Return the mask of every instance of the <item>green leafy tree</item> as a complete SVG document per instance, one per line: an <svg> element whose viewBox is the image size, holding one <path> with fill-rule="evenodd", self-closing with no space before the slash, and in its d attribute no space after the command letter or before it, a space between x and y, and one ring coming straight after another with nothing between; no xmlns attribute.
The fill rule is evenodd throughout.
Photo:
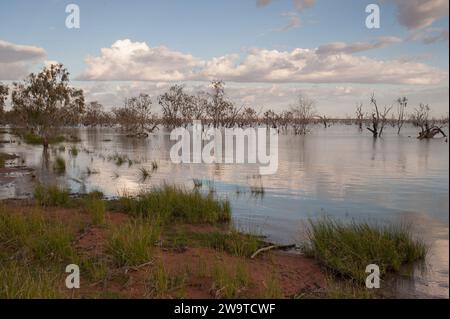
<svg viewBox="0 0 450 319"><path fill-rule="evenodd" d="M36 74L32 73L26 77L24 81L17 83L13 83L12 96L12 106L13 110L20 120L20 123L26 127L28 131L42 137L44 147L48 146L49 140L57 131L63 125L72 125L78 123L80 117L84 111L84 100L83 91L70 86L69 77L69 73L65 67L61 64L54 64L45 68L40 72Z"/></svg>

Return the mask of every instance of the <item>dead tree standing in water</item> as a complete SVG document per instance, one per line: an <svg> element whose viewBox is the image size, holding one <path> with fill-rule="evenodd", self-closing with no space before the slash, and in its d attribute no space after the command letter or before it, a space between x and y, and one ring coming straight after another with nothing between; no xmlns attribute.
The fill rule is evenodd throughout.
<svg viewBox="0 0 450 319"><path fill-rule="evenodd" d="M381 137L382 134L387 121L387 117L392 107L389 107L385 106L383 112L380 112L375 98L372 94L371 101L372 106L373 104L374 110L372 114L372 127L367 127L367 129L371 132L372 132L374 138Z"/></svg>
<svg viewBox="0 0 450 319"><path fill-rule="evenodd" d="M315 102L307 97L302 95L299 95L297 104L292 107L291 110L293 118L292 123L295 135L306 135L308 132L308 125L310 125L314 118L316 114L315 109Z"/></svg>
<svg viewBox="0 0 450 319"><path fill-rule="evenodd" d="M399 135L405 121L406 113L406 109L408 101L406 97L402 97L397 99L398 106L397 107L397 122L398 132L397 130L398 135Z"/></svg>
<svg viewBox="0 0 450 319"><path fill-rule="evenodd" d="M434 136L438 134L442 134L444 138L448 136L442 131L443 126L430 125L429 116L430 107L421 103L418 109L415 110L415 114L413 114L412 118L415 123L421 130L419 133L418 139L425 139L434 138Z"/></svg>
<svg viewBox="0 0 450 319"><path fill-rule="evenodd" d="M359 103L356 108L356 117L359 130L362 131L363 122L364 118L364 114L362 110L363 104L361 103Z"/></svg>

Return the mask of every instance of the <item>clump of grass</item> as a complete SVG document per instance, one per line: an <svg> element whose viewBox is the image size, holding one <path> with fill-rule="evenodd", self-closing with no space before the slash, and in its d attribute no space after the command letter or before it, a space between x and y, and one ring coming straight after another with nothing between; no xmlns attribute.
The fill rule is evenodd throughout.
<svg viewBox="0 0 450 319"><path fill-rule="evenodd" d="M42 145L44 142L44 137L42 137L38 135L30 133L27 133L22 136L23 139L26 144L35 145ZM55 136L48 138L49 145L50 144L56 144L64 142L65 140L64 136Z"/></svg>
<svg viewBox="0 0 450 319"><path fill-rule="evenodd" d="M96 282L103 280L107 277L108 273L108 265L106 260L102 258L98 257L85 257L80 259L78 263L80 267L80 272L87 275L90 280Z"/></svg>
<svg viewBox="0 0 450 319"><path fill-rule="evenodd" d="M78 156L78 152L79 154L78 148L74 145L72 145L69 151L71 155L71 156L75 157Z"/></svg>
<svg viewBox="0 0 450 319"><path fill-rule="evenodd" d="M120 199L122 209L135 216L144 217L149 217L159 219L163 222L168 222L207 223L228 222L231 217L231 208L228 200L221 200L217 199L211 194L206 195L194 190L189 191L182 187L166 185L160 187L155 187L150 191L141 194L136 198L125 196Z"/></svg>
<svg viewBox="0 0 450 319"><path fill-rule="evenodd" d="M116 152L114 155L108 157L108 160L111 161L111 160L114 161L117 166L122 166L125 162L129 161L128 157L127 155L123 155Z"/></svg>
<svg viewBox="0 0 450 319"><path fill-rule="evenodd" d="M0 262L0 299L51 299L60 298L61 295L57 288L61 279L59 274L55 272L49 271L40 267L32 267L20 264L16 261Z"/></svg>
<svg viewBox="0 0 450 319"><path fill-rule="evenodd" d="M18 156L14 155L3 153L0 152L0 168L6 167L5 166L7 160L12 160L18 158L16 157Z"/></svg>
<svg viewBox="0 0 450 319"><path fill-rule="evenodd" d="M144 167L141 167L139 171L140 173L140 178L142 182L143 180L143 182L147 180L151 175L150 171Z"/></svg>
<svg viewBox="0 0 450 319"><path fill-rule="evenodd" d="M112 227L109 233L107 241L107 251L114 263L118 266L136 266L150 261L153 255L155 244L159 239L160 231L159 225L157 223L146 220L132 220L123 225Z"/></svg>
<svg viewBox="0 0 450 319"><path fill-rule="evenodd" d="M212 272L213 284L212 289L215 293L215 298L223 298L228 299L237 298L242 296L245 289L247 289L250 284L250 276L248 270L244 264L239 263L232 269L228 269L227 265L216 263L214 267Z"/></svg>
<svg viewBox="0 0 450 319"><path fill-rule="evenodd" d="M34 197L40 206L67 206L69 202L69 192L64 189L58 186L54 185L47 186L41 185L37 185L34 191Z"/></svg>
<svg viewBox="0 0 450 319"><path fill-rule="evenodd" d="M19 251L21 256L27 259L36 260L40 262L57 261L66 261L71 259L76 255L72 244L73 234L65 224L58 220L48 219L44 218L42 214L38 212L30 215L14 214L8 213L2 210L0 212L0 242L7 243L2 249L10 250L17 254Z"/></svg>
<svg viewBox="0 0 450 319"><path fill-rule="evenodd" d="M91 218L92 223L95 225L104 225L105 223L106 211L106 205L105 201L103 201L101 197L99 198L98 196L90 195L91 196L87 196L84 200L84 203L86 211L88 212Z"/></svg>
<svg viewBox="0 0 450 319"><path fill-rule="evenodd" d="M66 149L64 145L62 145L58 147L58 151L61 152L65 152Z"/></svg>
<svg viewBox="0 0 450 319"><path fill-rule="evenodd" d="M16 157L18 156L14 155L3 153L0 152L0 168L3 167L5 167L6 163L6 161L12 160L18 158Z"/></svg>
<svg viewBox="0 0 450 319"><path fill-rule="evenodd" d="M66 164L64 158L63 158L59 156L57 157L56 157L53 168L56 173L61 174L65 173L66 169Z"/></svg>
<svg viewBox="0 0 450 319"><path fill-rule="evenodd" d="M264 289L261 297L265 299L281 299L285 297L278 278L275 274L272 274L269 279L265 282L264 283Z"/></svg>
<svg viewBox="0 0 450 319"><path fill-rule="evenodd" d="M158 169L158 162L155 160L154 159L151 163L152 169L154 171Z"/></svg>
<svg viewBox="0 0 450 319"><path fill-rule="evenodd" d="M408 264L425 259L427 252L425 244L418 240L413 239L408 227L400 226L385 227L354 222L346 224L326 218L316 221L310 221L310 226L307 232L308 242L305 247L305 251L316 258L334 272L351 278L363 284L366 277L365 268L370 264L379 265L381 276L387 272L399 272L402 265Z"/></svg>
<svg viewBox="0 0 450 319"><path fill-rule="evenodd" d="M174 297L174 293L176 295L175 297L179 298L183 296L184 289L186 284L187 276L186 274L178 275L171 275L166 269L161 261L158 261L152 270L151 275L148 282L149 290L150 294L154 297L159 298L167 298Z"/></svg>

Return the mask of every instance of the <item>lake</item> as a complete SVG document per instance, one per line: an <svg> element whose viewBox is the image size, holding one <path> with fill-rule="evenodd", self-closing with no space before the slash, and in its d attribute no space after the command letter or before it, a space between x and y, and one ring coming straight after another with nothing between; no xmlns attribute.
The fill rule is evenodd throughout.
<svg viewBox="0 0 450 319"><path fill-rule="evenodd" d="M414 233L424 239L430 246L430 251L426 264L426 271L416 270L412 279L395 281L396 295L402 297L449 297L448 266L449 232L449 147L445 139L416 140L418 129L407 125L398 137L395 128L387 127L383 137L375 140L368 131L359 132L355 125L334 125L326 129L316 125L308 136L279 135L279 166L276 175L259 176L258 166L247 164L175 164L170 161L169 151L174 142L169 140L169 131L160 131L146 139L128 138L112 128L86 129L70 129L71 134L79 136L82 142L76 144L78 155L71 152L71 143L64 144L64 150L55 145L45 154L40 146L33 146L18 142L18 138L7 133L0 133L0 140L12 140L16 142L0 144L0 152L15 153L21 157L15 163L33 168L33 172L14 172L16 179L4 179L0 187L0 199L29 197L36 182L57 183L70 188L72 192L101 191L107 196L116 196L125 192L134 194L143 189L165 183L183 184L192 189L194 179L202 180L203 191L213 190L220 196L227 197L231 201L234 221L242 229L267 235L273 242L294 243L301 241L303 226L308 219L326 215L348 221L355 219L374 222L382 224L405 223L412 226ZM53 169L53 162L57 155L66 159L66 174L56 175ZM158 167L145 181L139 172L142 166L152 171L152 161L156 161ZM118 164L117 157L125 160Z"/></svg>

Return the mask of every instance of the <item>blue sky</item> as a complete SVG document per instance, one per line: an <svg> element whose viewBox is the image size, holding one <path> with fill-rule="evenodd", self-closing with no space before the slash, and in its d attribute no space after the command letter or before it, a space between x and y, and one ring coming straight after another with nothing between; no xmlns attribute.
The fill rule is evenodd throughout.
<svg viewBox="0 0 450 319"><path fill-rule="evenodd" d="M288 99L279 97L310 90L324 101L324 112L338 113L320 91L328 92L329 100L336 97L327 91L334 89L349 93L338 102L344 105L355 96L355 101L370 91L380 91L380 95L388 101L392 98L389 90L405 92L436 104L442 114L448 110L448 77L448 13L442 14L442 7L448 7L448 1L436 0L423 0L437 8L422 18L420 8L411 4L414 0L386 0L379 3L381 10L381 29L369 29L365 27L366 5L377 1L353 0L330 1L324 0L275 0L271 1L243 0L216 0L120 1L90 0L66 1L50 0L44 1L2 0L0 4L0 41L8 43L5 50L17 45L28 46L45 50L45 57L40 60L34 56L28 61L7 61L3 70L12 70L10 76L0 70L0 80L7 81L27 70L37 70L47 61L61 61L69 70L79 86L85 88L87 93L97 97L109 96L101 101L106 104L113 104L115 99L122 99L123 92L132 92L131 87L150 90L157 94L159 89L173 82L192 83L193 89L212 77L225 78L235 98L260 104L267 108L273 103L288 103ZM314 69L319 58L320 68L306 77L301 74L293 73L291 82L289 73L277 79L273 72L277 65L291 62L295 57L294 50L300 48L314 52L317 48L338 42L350 45L357 43L367 45L378 41L382 44L364 49L334 53L341 58L343 53L349 56L333 68L334 75L317 79L316 74L323 72L332 56L327 58L311 56L304 61L307 70ZM165 74L164 66L166 53L171 74L178 74L173 77L142 76L132 72L123 77L115 73L114 56L103 56L101 48L111 48L117 40L127 40L120 45L119 52L142 50L147 52L139 61L146 64L139 66L144 72ZM399 71L396 75L386 74L373 82L369 73L353 77L345 73L343 82L339 78L339 70L348 62L350 68L347 72L356 74L367 57L369 67L388 61L414 61L415 65L390 62L389 67ZM70 2L80 6L80 29L67 29L65 8ZM277 89L272 98L266 93L263 102L255 90L256 98L249 98L238 89L261 87L266 92L269 86ZM190 63L192 56L192 70L183 70L180 76L173 68L172 52L183 54L181 63ZM213 59L233 54L238 56L221 63L208 64ZM161 58L152 50L161 46L168 48ZM130 53L130 67L123 70L132 70L134 54ZM265 62L272 66L271 75L263 66ZM85 63L88 56L100 58L90 63ZM197 74L199 68L205 69L207 64L210 68L201 75ZM403 73L405 68L419 70L414 73ZM261 50L278 52L268 57ZM246 53L255 48L261 51L253 54ZM152 72L152 64L158 63L156 72ZM0 67L2 64L2 48L0 44ZM100 74L97 63L104 64ZM299 4L310 4L299 10ZM290 57L285 56L284 52L292 53ZM20 70L12 69L20 64ZM144 48L136 43L145 43Z"/></svg>

